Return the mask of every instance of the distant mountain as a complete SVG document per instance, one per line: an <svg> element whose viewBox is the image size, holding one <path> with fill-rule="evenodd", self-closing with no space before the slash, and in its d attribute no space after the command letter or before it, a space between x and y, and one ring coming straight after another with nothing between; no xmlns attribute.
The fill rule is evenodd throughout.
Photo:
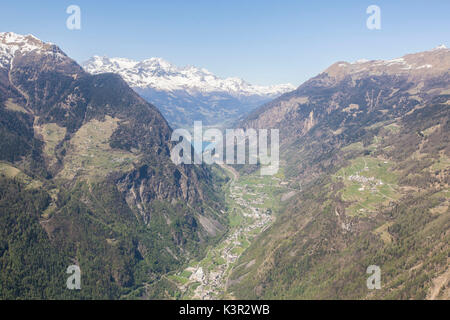
<svg viewBox="0 0 450 320"><path fill-rule="evenodd" d="M229 280L229 288L238 298L269 299L450 299L450 262L450 50L442 46L433 50L411 54L392 60L337 62L293 91L282 96L256 110L240 123L243 128L278 128L280 132L282 177L286 180L293 191L285 197L284 208L274 224L259 237L242 256ZM366 271L371 264L381 268L381 290L369 290L365 282L369 276Z"/></svg>
<svg viewBox="0 0 450 320"><path fill-rule="evenodd" d="M153 58L141 61L137 61L121 58L112 58L95 56L83 64L84 69L92 74L108 73L115 73L121 75L126 82L143 97L160 108L162 113L173 127L192 127L194 120L202 120L206 125L219 124L235 120L264 103L269 101L284 93L293 90L294 86L287 84L268 86L259 86L250 84L239 78L231 78L221 79L207 70L194 67L178 67L160 58Z"/></svg>
<svg viewBox="0 0 450 320"><path fill-rule="evenodd" d="M145 101L116 74L90 75L55 45L43 42L31 35L23 36L9 32L0 34L0 285L0 299L33 298L111 298L152 296L146 290L143 282L157 281L162 274L182 264L186 259L198 256L209 243L224 232L224 217L219 216L222 200L214 186L220 182L214 181L209 169L201 166L175 166L170 159L171 129L157 108ZM79 265L83 275L81 292L65 289L67 267L73 264Z"/></svg>

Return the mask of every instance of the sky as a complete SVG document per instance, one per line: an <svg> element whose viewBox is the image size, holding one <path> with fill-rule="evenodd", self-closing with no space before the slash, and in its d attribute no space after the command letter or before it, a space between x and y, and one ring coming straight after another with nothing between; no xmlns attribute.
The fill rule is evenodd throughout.
<svg viewBox="0 0 450 320"><path fill-rule="evenodd" d="M282 83L290 83L297 85L316 75L337 61L355 61L361 59L392 59L408 53L429 50L441 44L449 47L450 29L450 0L409 1L397 0L345 0L341 1L283 0L149 0L106 1L64 0L42 0L38 1L2 0L0 7L0 32L10 31L22 34L32 34L43 40L57 44L71 57L80 63L95 55L141 60L152 57L160 57L179 66L193 65L207 69L220 77L240 77L253 84L266 85ZM81 10L81 30L69 30L66 26L67 15L66 10L69 5L78 5ZM365 12L369 5L378 5L381 13L381 30L369 30L365 21L371 16Z"/></svg>

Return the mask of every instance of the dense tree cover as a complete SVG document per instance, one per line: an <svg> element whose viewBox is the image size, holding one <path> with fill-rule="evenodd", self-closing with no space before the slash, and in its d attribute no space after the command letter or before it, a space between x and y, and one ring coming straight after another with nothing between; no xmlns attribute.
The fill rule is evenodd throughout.
<svg viewBox="0 0 450 320"><path fill-rule="evenodd" d="M143 297L148 294L141 289L144 283L158 280L160 275L170 271L183 263L187 257L181 254L180 248L194 257L202 253L202 247L208 244L198 239L198 222L184 213L189 209L181 202L174 207L168 206L163 202L155 202L152 206L153 215L149 225L144 225L132 212L114 186L105 182L92 185L81 183L69 190L61 191L58 198L57 207L50 218L44 219L41 214L50 206L51 198L45 190L32 189L15 180L0 176L0 266L2 271L0 278L1 298L6 299L69 299L74 298L117 299L133 291L142 292L138 296ZM65 273L68 266L74 264L80 265L82 285L80 292L66 289L66 281L69 275ZM166 219L172 220L169 225Z"/></svg>
<svg viewBox="0 0 450 320"><path fill-rule="evenodd" d="M66 276L65 272L69 261L63 250L51 242L46 232L39 223L40 212L49 204L49 196L45 191L29 190L19 182L0 176L0 290L0 298L5 299L46 299L64 296Z"/></svg>

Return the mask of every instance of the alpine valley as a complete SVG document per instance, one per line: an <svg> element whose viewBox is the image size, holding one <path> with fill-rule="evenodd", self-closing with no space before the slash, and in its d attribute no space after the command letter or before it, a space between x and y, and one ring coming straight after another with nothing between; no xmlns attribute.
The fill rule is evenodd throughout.
<svg viewBox="0 0 450 320"><path fill-rule="evenodd" d="M294 86L290 84L267 86L252 85L239 78L231 78L221 79L205 69L192 66L184 67L178 67L160 58L152 58L141 61L136 61L124 58L112 58L95 56L81 64L88 73L97 74L109 72L118 74L138 93L149 102L159 107L163 115L168 121L172 128L192 128L194 121L202 121L204 125L222 127L235 121L264 103L268 102L284 93L294 90Z"/></svg>
<svg viewBox="0 0 450 320"><path fill-rule="evenodd" d="M391 60L337 62L296 89L289 85L262 87L249 84L237 78L221 79L206 70L193 67L179 68L157 57L139 62L119 58L93 57L81 67L55 45L31 37L8 32L0 34L0 299L450 299L450 73L450 50L443 46ZM260 176L258 165L175 165L170 159L172 127L191 127L194 120L201 120L207 125L233 123L237 128L280 129L280 170L273 176ZM67 290L67 269L72 264L81 269L81 290ZM370 290L367 285L367 267L378 266L381 271L381 290ZM185 313L210 314L206 309L192 311L187 303Z"/></svg>

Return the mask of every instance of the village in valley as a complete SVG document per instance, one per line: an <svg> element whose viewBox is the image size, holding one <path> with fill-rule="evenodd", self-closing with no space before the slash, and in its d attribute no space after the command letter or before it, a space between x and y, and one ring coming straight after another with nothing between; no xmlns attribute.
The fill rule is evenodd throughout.
<svg viewBox="0 0 450 320"><path fill-rule="evenodd" d="M201 261L192 262L182 271L174 275L167 276L167 279L176 284L181 294L181 299L197 299L204 300L224 298L232 298L232 294L226 291L229 284L229 277L234 266L237 266L239 258L244 251L258 235L271 225L275 218L274 214L277 206L285 195L294 192L287 187L287 183L275 176L261 176L257 174L243 178L232 168L226 167L232 178L226 187L227 211L221 212L228 215L230 229L224 238L215 247L211 248Z"/></svg>

